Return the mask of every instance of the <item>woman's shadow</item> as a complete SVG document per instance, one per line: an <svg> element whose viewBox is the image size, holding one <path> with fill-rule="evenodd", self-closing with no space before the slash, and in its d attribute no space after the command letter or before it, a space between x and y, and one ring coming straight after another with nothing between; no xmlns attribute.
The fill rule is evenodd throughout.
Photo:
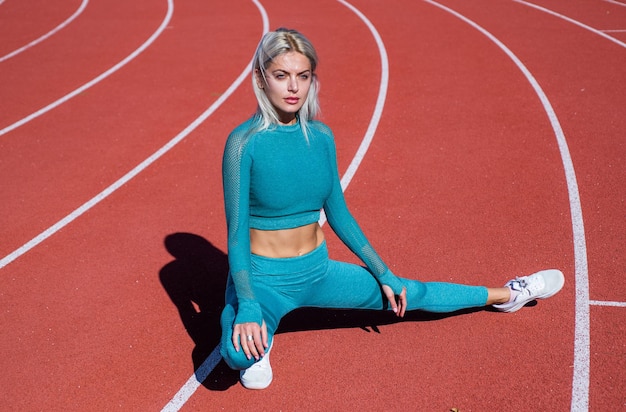
<svg viewBox="0 0 626 412"><path fill-rule="evenodd" d="M228 264L227 255L202 237L191 233L176 233L166 236L164 243L167 250L175 259L164 266L159 273L160 281L179 313L183 325L195 345L191 355L195 371L197 371L210 354L219 345L221 332L220 317L224 304L224 294L228 272ZM224 390L238 382L239 373L228 368L221 360L202 384L211 390Z"/></svg>
<svg viewBox="0 0 626 412"><path fill-rule="evenodd" d="M159 273L161 283L179 312L181 320L187 332L195 344L192 354L194 371L197 371L214 349L219 345L221 333L220 316L224 306L224 294L228 272L228 262L227 255L201 236L189 233L175 233L167 236L164 241L166 249L175 259L164 266ZM417 311L407 312L406 316L401 320L388 311L350 310L338 310L311 308L301 308L290 313L282 319L277 333L301 331L346 328L359 328L366 332L380 333L378 326L404 321L429 321L485 309L473 309L444 314L439 314ZM207 388L213 390L225 390L238 383L239 372L231 370L222 359L201 383Z"/></svg>

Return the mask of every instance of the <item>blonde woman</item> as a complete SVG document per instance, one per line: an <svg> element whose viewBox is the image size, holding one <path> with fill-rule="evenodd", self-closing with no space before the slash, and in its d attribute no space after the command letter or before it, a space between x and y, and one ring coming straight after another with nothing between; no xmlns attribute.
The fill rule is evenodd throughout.
<svg viewBox="0 0 626 412"><path fill-rule="evenodd" d="M227 140L223 160L223 181L228 234L228 255L230 270L226 293L226 304L221 317L222 333L221 354L231 368L239 370L242 384L248 389L264 389L271 383L273 375L268 358L274 334L282 317L294 309L302 307L391 310L401 318L407 310L446 312L490 305L507 312L516 311L532 300L552 296L562 288L565 279L559 270L547 270L509 281L504 287L493 288L438 282L421 282L395 276L376 252L349 211L340 186L333 134L327 126L315 119L318 109L317 55L311 43L296 30L279 29L263 36L254 57L252 83L258 103L257 112L232 132ZM332 229L366 267L329 259L323 232L318 222L322 208Z"/></svg>

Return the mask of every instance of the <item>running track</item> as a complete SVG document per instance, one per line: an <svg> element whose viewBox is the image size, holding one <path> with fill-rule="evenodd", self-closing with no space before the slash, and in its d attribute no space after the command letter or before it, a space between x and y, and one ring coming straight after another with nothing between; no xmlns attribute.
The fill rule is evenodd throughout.
<svg viewBox="0 0 626 412"><path fill-rule="evenodd" d="M626 407L626 286L621 282L626 266L626 115L626 4L618 0L541 1L461 0L380 2L371 0L301 2L255 1L209 2L68 0L57 5L32 0L0 0L0 289L3 368L0 399L3 410L377 410L460 411L617 410ZM486 310L444 317L413 314L402 324L387 316L338 311L301 310L285 318L272 357L276 380L266 392L246 392L215 354L227 263L220 176L221 151L228 132L255 109L246 68L262 31L281 26L299 28L314 41L321 57L322 117L335 131L348 202L375 246L396 273L421 279L500 285L508 278L548 267L560 267L568 278L564 290L554 298L509 316ZM326 227L333 258L353 259Z"/></svg>

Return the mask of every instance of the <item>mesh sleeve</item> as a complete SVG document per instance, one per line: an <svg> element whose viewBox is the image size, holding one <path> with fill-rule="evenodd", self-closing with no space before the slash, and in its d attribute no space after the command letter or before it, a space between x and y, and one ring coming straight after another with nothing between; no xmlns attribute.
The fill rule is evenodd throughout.
<svg viewBox="0 0 626 412"><path fill-rule="evenodd" d="M380 284L388 285L392 289L395 294L401 294L403 285L400 279L395 276L376 252L367 239L362 230L348 209L340 183L337 166L335 145L331 135L330 146L330 153L332 163L334 166L332 189L331 193L324 205L324 210L329 224L333 230L344 244L367 266L370 271L376 278Z"/></svg>
<svg viewBox="0 0 626 412"><path fill-rule="evenodd" d="M248 148L249 142L244 133L233 133L228 138L223 155L222 170L225 209L228 237L228 257L230 272L235 288L238 301L238 306L235 324L250 322L262 323L262 315L260 306L255 297L250 278L250 260L249 205L251 158Z"/></svg>

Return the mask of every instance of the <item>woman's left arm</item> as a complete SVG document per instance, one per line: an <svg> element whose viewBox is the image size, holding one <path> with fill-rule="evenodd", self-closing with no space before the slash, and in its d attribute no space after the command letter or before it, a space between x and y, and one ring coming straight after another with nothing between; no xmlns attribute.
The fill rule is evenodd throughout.
<svg viewBox="0 0 626 412"><path fill-rule="evenodd" d="M334 141L331 137L329 143L329 154L333 172L332 190L330 195L324 203L324 209L329 225L346 246L357 256L362 260L381 285L386 296L396 314L403 316L406 309L406 289L401 280L395 276L376 252L366 237L356 220L348 209L339 179Z"/></svg>

